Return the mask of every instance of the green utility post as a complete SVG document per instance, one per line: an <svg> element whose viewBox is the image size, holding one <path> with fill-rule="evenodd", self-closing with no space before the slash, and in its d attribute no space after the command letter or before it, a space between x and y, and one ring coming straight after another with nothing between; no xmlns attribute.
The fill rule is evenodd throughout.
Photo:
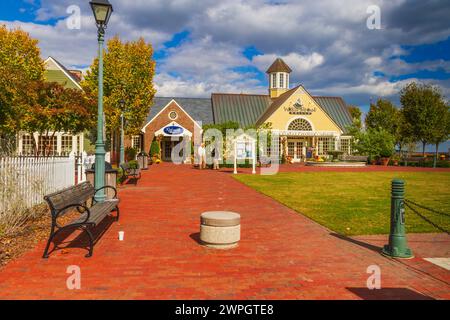
<svg viewBox="0 0 450 320"><path fill-rule="evenodd" d="M97 132L97 136L95 156L95 189L98 190L105 186L105 144L103 138L104 132L103 125L104 127L103 108L103 54L104 32L103 30L99 30L98 36L99 50L98 93L98 113ZM95 198L96 202L104 202L106 198L105 191L101 190L96 193Z"/></svg>
<svg viewBox="0 0 450 320"><path fill-rule="evenodd" d="M405 183L403 180L395 179L392 182L391 205L391 224L390 229L389 244L384 246L382 253L387 256L395 258L401 258L406 259L414 257L413 252L409 249L405 235L405 210L404 199Z"/></svg>
<svg viewBox="0 0 450 320"><path fill-rule="evenodd" d="M100 203L105 201L106 197L104 188L105 184L105 155L104 128L103 97L103 53L105 30L114 9L108 0L91 0L90 5L94 14L98 31L98 45L99 49L98 66L98 109L97 136L95 156L95 175L94 184L97 191L95 195L95 200Z"/></svg>

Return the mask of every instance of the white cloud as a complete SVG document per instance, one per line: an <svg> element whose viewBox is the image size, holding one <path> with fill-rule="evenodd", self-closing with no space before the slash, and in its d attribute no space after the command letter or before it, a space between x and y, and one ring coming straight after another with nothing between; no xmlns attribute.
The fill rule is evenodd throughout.
<svg viewBox="0 0 450 320"><path fill-rule="evenodd" d="M303 55L296 53L290 53L284 56L279 56L275 54L268 54L256 56L253 59L254 63L257 65L260 70L265 72L270 65L274 62L277 57L281 57L292 69L294 75L303 75L311 71L318 66L322 65L325 60L324 56L316 52L312 52L314 53L307 55Z"/></svg>
<svg viewBox="0 0 450 320"><path fill-rule="evenodd" d="M324 94L358 96L352 103L362 103L368 100L367 95L395 95L402 82L390 83L388 77L414 73L420 70L450 70L449 61L439 60L407 64L404 60L391 58L409 54L403 45L429 43L447 39L450 34L448 19L450 12L450 3L437 1L426 2L417 0L327 0L321 1L283 0L278 2L263 0L229 0L225 1L209 0L114 0L115 9L107 36L117 35L126 40L135 39L142 36L157 49L164 48L164 43L172 38L174 34L186 30L190 32L189 39L178 46L167 50L167 56L157 64L158 75L155 79L160 93L167 95L208 96L211 91L234 92L266 92L266 82L259 82L252 72L238 72L236 68L255 67L264 72L276 57L280 56L293 68L292 83L300 82L308 88L319 90ZM82 66L90 64L97 53L96 31L88 1L80 0L41 0L41 9L37 14L41 21L64 17L68 6L75 4L81 6L82 30L68 30L63 20L53 26L31 23L7 23L21 26L40 41L43 56L52 55L68 66ZM368 30L366 26L368 5L379 5L382 13L382 30ZM250 61L243 56L242 51L247 46L254 46L263 53ZM380 71L386 74L386 78L373 77L373 71ZM448 81L438 81L447 93L450 87Z"/></svg>

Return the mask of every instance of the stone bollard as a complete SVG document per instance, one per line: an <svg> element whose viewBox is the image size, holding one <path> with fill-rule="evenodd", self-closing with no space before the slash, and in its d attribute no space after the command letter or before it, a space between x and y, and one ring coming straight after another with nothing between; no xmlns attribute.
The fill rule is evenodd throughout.
<svg viewBox="0 0 450 320"><path fill-rule="evenodd" d="M391 214L389 244L384 246L382 253L387 256L395 258L402 258L404 259L413 258L414 256L411 250L408 246L405 234L405 213L404 196L405 184L403 180L396 179L392 181L391 206Z"/></svg>
<svg viewBox="0 0 450 320"><path fill-rule="evenodd" d="M240 239L240 215L232 212L218 211L206 212L201 215L201 221L200 240L205 246L217 249L228 249L236 247Z"/></svg>

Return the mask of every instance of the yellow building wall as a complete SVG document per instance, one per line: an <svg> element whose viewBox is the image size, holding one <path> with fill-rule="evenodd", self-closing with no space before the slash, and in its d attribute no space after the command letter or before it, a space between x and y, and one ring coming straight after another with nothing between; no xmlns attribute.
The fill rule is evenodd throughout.
<svg viewBox="0 0 450 320"><path fill-rule="evenodd" d="M266 123L271 123L274 130L287 130L289 124L296 118L303 118L308 120L312 125L314 131L334 131L338 134L341 134L341 130L331 119L309 94L300 86L296 92L291 95L289 99L272 114L266 121ZM310 115L294 115L285 110L285 108L293 107L300 97L302 103L305 108L315 109L317 110Z"/></svg>

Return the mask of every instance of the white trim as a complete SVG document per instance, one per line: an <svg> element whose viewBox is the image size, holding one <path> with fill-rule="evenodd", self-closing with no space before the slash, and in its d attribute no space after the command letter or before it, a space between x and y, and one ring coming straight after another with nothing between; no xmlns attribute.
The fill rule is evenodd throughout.
<svg viewBox="0 0 450 320"><path fill-rule="evenodd" d="M286 130L290 132L289 127L292 123L294 121L300 119L302 119L306 121L311 125L312 131L315 131L315 128L313 123L307 118L303 116L298 116L296 117L291 119L291 120L288 124L287 122Z"/></svg>
<svg viewBox="0 0 450 320"><path fill-rule="evenodd" d="M78 83L69 75L68 74L60 65L55 59L50 56L45 60L44 64L48 64L46 63L50 60L56 65L58 69L62 71L66 76L68 78L81 90L83 90L79 83Z"/></svg>
<svg viewBox="0 0 450 320"><path fill-rule="evenodd" d="M198 128L202 129L202 127L183 109L180 104L179 105L175 99L172 99L167 105L162 108L160 112L159 112L143 127L141 131L145 133L145 131L148 125L152 122L159 116L161 115L166 108L174 102L188 117Z"/></svg>
<svg viewBox="0 0 450 320"><path fill-rule="evenodd" d="M182 126L176 122L174 121L172 121L172 122L164 126L158 130L156 131L154 135L157 136L162 135L166 137L183 137L185 136L192 137L193 134L187 129ZM169 135L164 132L164 130L166 127L170 127L171 126L177 126L183 129L183 133L178 135Z"/></svg>

